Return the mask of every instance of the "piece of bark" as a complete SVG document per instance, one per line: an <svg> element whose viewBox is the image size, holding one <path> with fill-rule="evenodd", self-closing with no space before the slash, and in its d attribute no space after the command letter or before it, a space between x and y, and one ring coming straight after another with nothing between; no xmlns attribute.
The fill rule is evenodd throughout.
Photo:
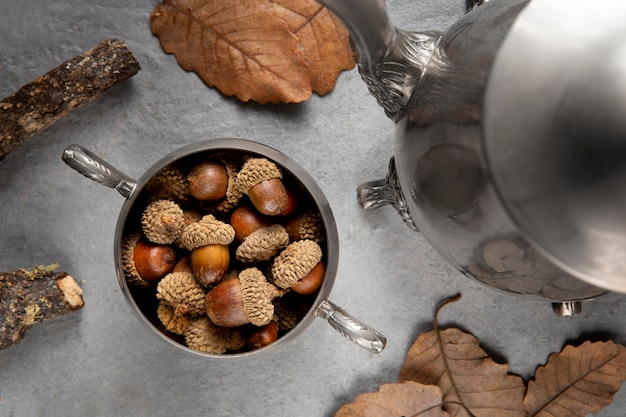
<svg viewBox="0 0 626 417"><path fill-rule="evenodd" d="M0 351L20 341L31 326L50 318L57 317L81 309L84 304L81 287L71 276L64 272L55 272L57 265L53 265L36 267L30 270L20 270L0 273Z"/></svg>
<svg viewBox="0 0 626 417"><path fill-rule="evenodd" d="M48 127L72 110L99 97L102 93L114 85L129 78L138 72L141 67L124 41L117 39L110 39L100 43L90 50L67 61L35 80L25 85L8 97L0 101L0 160L38 132Z"/></svg>

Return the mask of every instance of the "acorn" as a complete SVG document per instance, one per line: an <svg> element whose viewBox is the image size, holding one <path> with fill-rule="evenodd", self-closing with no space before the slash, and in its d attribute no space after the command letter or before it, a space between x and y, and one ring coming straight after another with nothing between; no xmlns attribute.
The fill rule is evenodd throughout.
<svg viewBox="0 0 626 417"><path fill-rule="evenodd" d="M163 244L170 244L177 240L181 234L185 224L185 218L184 213L180 206L173 201L161 199L151 202L144 210L141 217L142 230L147 239L154 243Z"/></svg>
<svg viewBox="0 0 626 417"><path fill-rule="evenodd" d="M299 240L312 240L319 244L325 237L325 231L322 218L319 212L310 210L312 211L307 211L291 219L284 223L285 229L289 235L291 242Z"/></svg>
<svg viewBox="0 0 626 417"><path fill-rule="evenodd" d="M226 197L229 177L225 166L221 163L216 161L211 160L199 163L193 166L189 172L187 178L190 192L192 196L201 201L218 201Z"/></svg>
<svg viewBox="0 0 626 417"><path fill-rule="evenodd" d="M290 288L297 292L296 289L310 293L314 292L321 284L323 280L324 268L317 265L321 263L322 251L319 245L315 242L311 240L301 240L289 244L274 260L271 267L271 271L274 284L283 289ZM307 276L311 273L311 277Z"/></svg>
<svg viewBox="0 0 626 417"><path fill-rule="evenodd" d="M203 315L205 311L204 299L205 295L205 290L197 281L192 273L184 272L174 272L167 275L158 283L156 295L157 299L166 303L174 308L174 313L179 316L183 315L196 316Z"/></svg>
<svg viewBox="0 0 626 417"><path fill-rule="evenodd" d="M191 321L185 332L185 342L189 348L206 353L221 354L231 350L241 350L245 345L245 338L242 330L237 328L221 328L216 326L205 316Z"/></svg>
<svg viewBox="0 0 626 417"><path fill-rule="evenodd" d="M270 226L261 228L255 231L246 238L237 248L235 255L238 260L244 263L249 264L270 260L283 248L289 244L289 236L283 226L276 224Z"/></svg>
<svg viewBox="0 0 626 417"><path fill-rule="evenodd" d="M176 260L176 256L174 251L171 247L150 242L146 240L138 233L133 233L123 238L121 247L122 255L122 267L125 277L129 283L139 287L148 287L169 273L174 267Z"/></svg>
<svg viewBox="0 0 626 417"><path fill-rule="evenodd" d="M190 198L190 194L186 176L182 174L180 170L172 165L170 165L160 170L155 176L150 179L145 188L148 195L148 201L153 201L163 199L171 200L180 204L188 202Z"/></svg>
<svg viewBox="0 0 626 417"><path fill-rule="evenodd" d="M300 197L298 193L291 187L286 187L287 195L287 203L278 215L283 218L286 218L290 216L295 213L298 208L300 204Z"/></svg>
<svg viewBox="0 0 626 417"><path fill-rule="evenodd" d="M176 263L172 271L170 272L184 272L193 273L193 271L191 267L191 260L190 255L186 255L179 259Z"/></svg>
<svg viewBox="0 0 626 417"><path fill-rule="evenodd" d="M249 333L246 338L246 345L249 350L255 350L269 345L277 340L278 336L278 323L274 320L270 320L270 322L265 325L256 328Z"/></svg>
<svg viewBox="0 0 626 417"><path fill-rule="evenodd" d="M322 262L318 262L308 273L301 278L294 284L290 288L295 292L302 295L310 295L314 293L321 285L323 281L325 272L325 266Z"/></svg>
<svg viewBox="0 0 626 417"><path fill-rule="evenodd" d="M227 213L234 209L238 204L244 193L237 187L238 165L235 163L224 157L219 157L219 160L224 164L228 177L228 181L225 198L211 209L216 212Z"/></svg>
<svg viewBox="0 0 626 417"><path fill-rule="evenodd" d="M158 303L157 312L157 316L160 321L163 325L166 330L171 332L175 334L182 335L186 330L190 323L190 317L186 315L180 315L175 313L175 308L166 303L162 301Z"/></svg>
<svg viewBox="0 0 626 417"><path fill-rule="evenodd" d="M274 312L272 301L275 297L281 296L286 292L267 282L263 273L258 269L254 267L241 271L237 279L223 280L206 294L206 311L209 318L215 325L223 327L236 327L251 323L256 326L262 326L268 323L272 319Z"/></svg>
<svg viewBox="0 0 626 417"><path fill-rule="evenodd" d="M244 204L237 207L231 214L230 223L235 232L235 239L240 242L246 239L251 234L257 230L272 225L273 223L269 218L263 215L248 205Z"/></svg>
<svg viewBox="0 0 626 417"><path fill-rule="evenodd" d="M207 286L211 285L219 281L227 271L230 260L230 255L228 246L234 239L234 229L230 225L218 220L212 215L203 216L200 221L191 224L184 229L181 238L182 243L187 249L191 251L190 260L192 270L198 280L202 285Z"/></svg>
<svg viewBox="0 0 626 417"><path fill-rule="evenodd" d="M247 194L255 208L264 215L278 215L284 210L288 203L288 195L282 180L282 173L276 164L265 158L250 158L244 164L238 174L237 179L237 187L242 193Z"/></svg>

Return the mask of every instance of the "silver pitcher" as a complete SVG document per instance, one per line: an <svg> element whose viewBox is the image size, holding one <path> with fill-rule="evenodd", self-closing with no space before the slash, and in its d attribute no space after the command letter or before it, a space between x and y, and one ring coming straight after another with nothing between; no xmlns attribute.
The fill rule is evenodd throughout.
<svg viewBox="0 0 626 417"><path fill-rule="evenodd" d="M464 17L444 31L407 31L394 27L386 13L384 0L319 0L345 23L349 31L363 80L396 126L396 143L387 178L361 185L357 191L361 204L368 210L391 202L411 228L419 232L442 256L464 274L490 286L512 293L550 300L557 315L571 315L580 311L581 302L611 291L626 293L626 3L620 0L495 0L472 3Z"/></svg>

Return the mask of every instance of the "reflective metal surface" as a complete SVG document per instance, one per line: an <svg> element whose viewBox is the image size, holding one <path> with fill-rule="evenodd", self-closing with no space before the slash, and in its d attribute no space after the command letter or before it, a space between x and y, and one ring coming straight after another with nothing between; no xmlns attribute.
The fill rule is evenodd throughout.
<svg viewBox="0 0 626 417"><path fill-rule="evenodd" d="M610 34L620 40L598 49L598 36L580 43L561 29L551 29L555 22L569 19L573 13L558 14L573 4L547 0L536 0L540 22L525 12L527 0L504 0L472 3L466 15L443 32L412 33L395 28L385 17L378 20L388 49L386 53L370 53L360 27L367 9L363 4L352 13L338 14L353 27L354 44L359 48L362 78L396 124L395 165L385 180L363 184L358 191L364 208L375 208L385 201L394 205L411 228L419 230L435 249L462 273L485 284L519 295L543 298L559 303L595 298L609 290L626 291L626 285L615 285L626 272L626 217L622 215L626 206L626 155L621 151L625 128L618 115L624 115L623 58L621 16L605 18L615 25L601 25L600 34ZM558 64L543 78L544 68L552 65L562 43L592 58L580 66L580 53L565 64L570 67L579 67L577 79L560 78L560 85L567 86L567 96L556 95L559 100L543 99L553 81L549 75L564 72ZM562 132L586 138L573 146L551 130L554 124L546 124L545 134L538 135L531 114L549 121L553 112L563 115L557 123ZM617 102L610 111L598 110L607 121L585 111L590 105L600 109L602 102ZM609 126L603 141L590 140L596 125ZM566 26L583 38L588 34L579 28L584 25L574 17ZM572 238L572 228L582 225L593 230L580 239ZM533 100L517 107L517 98L522 91ZM602 80L581 88L577 85L594 76ZM595 72L596 63L606 56L609 64ZM330 8L350 0L323 0ZM526 56L538 50L542 65ZM527 79L533 78L538 90L527 89ZM602 13L607 9L588 4L586 8ZM489 83L491 93L485 113L486 90ZM404 45L421 45L420 54ZM570 182L587 190L573 192ZM526 36L537 26L546 31ZM493 70L495 81L491 82L492 65L498 56L498 63ZM592 181L603 185L591 189L586 185ZM583 20L585 8L575 12ZM395 83L388 80L391 71ZM561 172L549 177L558 168ZM414 39L429 39L420 43Z"/></svg>
<svg viewBox="0 0 626 417"><path fill-rule="evenodd" d="M488 163L503 203L519 229L552 262L585 281L613 291L626 292L626 3L610 0L588 2L580 0L568 1L566 7L558 0L532 1L522 14L498 54L490 80L485 105L485 141Z"/></svg>

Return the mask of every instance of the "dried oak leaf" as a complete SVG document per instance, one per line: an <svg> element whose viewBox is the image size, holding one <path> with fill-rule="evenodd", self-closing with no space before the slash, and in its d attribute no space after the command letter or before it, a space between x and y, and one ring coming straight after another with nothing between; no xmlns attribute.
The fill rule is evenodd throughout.
<svg viewBox="0 0 626 417"><path fill-rule="evenodd" d="M303 51L305 60L309 66L312 90L324 96L332 90L341 71L352 69L355 65L355 60L349 39L349 33L337 17L314 0L269 0L273 3L276 14L284 20L292 33L297 36Z"/></svg>
<svg viewBox="0 0 626 417"><path fill-rule="evenodd" d="M356 398L354 402L343 406L336 412L335 417L406 417L412 416L429 417L449 417L447 413L442 410L442 392L437 386L428 386L410 381L402 384L382 384L377 392L362 394Z"/></svg>
<svg viewBox="0 0 626 417"><path fill-rule="evenodd" d="M604 406L611 403L613 395L619 390L622 383L626 378L626 350L624 346L610 342L586 342L577 347L567 345L560 353L550 355L546 365L537 369L534 380L529 382L528 391L524 400L525 409L530 417L583 417L590 413L596 413Z"/></svg>
<svg viewBox="0 0 626 417"><path fill-rule="evenodd" d="M409 350L399 376L400 382L413 381L428 385L438 385L443 393L444 409L452 416L501 417L526 417L523 404L523 400L526 389L523 378L510 374L508 365L495 363L482 349L477 338L456 328L438 329L437 316L442 306L456 299L450 299L439 307L435 316L435 330L420 335Z"/></svg>
<svg viewBox="0 0 626 417"><path fill-rule="evenodd" d="M217 87L224 95L237 97L243 101L252 100L262 104L273 102L301 102L310 98L314 89L322 94L328 89L328 80L337 81L332 77L335 60L328 60L328 54L333 54L338 40L327 37L329 30L319 24L328 13L322 11L314 0L295 0L286 7L268 0L165 0L155 7L151 15L151 29L159 38L162 47L166 52L174 54L178 62L184 69L195 72L207 85ZM325 67L321 70L315 65L322 62ZM314 4L316 9L311 9L306 3Z"/></svg>
<svg viewBox="0 0 626 417"><path fill-rule="evenodd" d="M185 70L194 71L207 85L216 87L227 96L235 95L242 101L252 100L262 103L282 101L289 102L305 101L311 94L309 70L298 47L298 40L275 14L272 5L264 1L254 0L165 0L155 6L151 15L151 30L157 35L164 50L175 55L178 62Z"/></svg>

